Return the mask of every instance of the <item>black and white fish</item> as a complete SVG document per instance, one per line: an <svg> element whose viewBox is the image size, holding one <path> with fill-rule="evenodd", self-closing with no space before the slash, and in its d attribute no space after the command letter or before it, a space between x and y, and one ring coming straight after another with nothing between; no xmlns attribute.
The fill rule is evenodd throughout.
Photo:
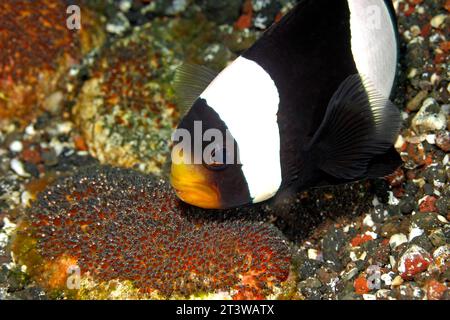
<svg viewBox="0 0 450 320"><path fill-rule="evenodd" d="M196 136L199 132L204 136L211 128L232 136L232 142L217 141L208 136L197 148L191 140L190 148L173 150L171 182L182 201L204 208L227 208L264 201L286 191L343 183L384 176L393 172L402 163L393 146L399 132L401 120L399 111L389 100L395 81L398 56L398 41L394 9L390 1L376 0L302 0L283 18L266 31L258 41L218 75L204 67L185 66L180 69L178 80L180 93L192 106L182 120L178 129Z"/></svg>

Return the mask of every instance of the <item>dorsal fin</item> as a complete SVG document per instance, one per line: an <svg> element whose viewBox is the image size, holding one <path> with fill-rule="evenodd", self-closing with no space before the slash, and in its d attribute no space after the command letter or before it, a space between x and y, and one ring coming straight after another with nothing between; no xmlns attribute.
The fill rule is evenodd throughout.
<svg viewBox="0 0 450 320"><path fill-rule="evenodd" d="M342 83L330 101L324 120L307 148L314 156L320 169L336 178L349 180L360 179L367 176L370 162L375 156L384 154L391 148L400 130L401 120L399 111L389 100L382 97L376 92L367 80L357 74L349 77Z"/></svg>
<svg viewBox="0 0 450 320"><path fill-rule="evenodd" d="M184 115L190 108L195 101L219 73L208 68L208 67L191 64L183 64L177 68L173 84L179 108L182 115Z"/></svg>

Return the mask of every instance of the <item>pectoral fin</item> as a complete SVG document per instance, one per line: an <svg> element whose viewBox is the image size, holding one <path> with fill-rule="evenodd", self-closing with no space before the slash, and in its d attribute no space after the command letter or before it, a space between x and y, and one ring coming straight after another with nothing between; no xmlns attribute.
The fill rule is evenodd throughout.
<svg viewBox="0 0 450 320"><path fill-rule="evenodd" d="M392 146L396 139L401 125L401 119L399 111L389 100L382 97L371 86L368 81L358 75L352 75L343 82L330 101L324 120L307 148L317 162L318 168L336 178L346 180L356 180L377 175L388 174L397 163L396 159L385 163L381 161L385 155L392 159Z"/></svg>

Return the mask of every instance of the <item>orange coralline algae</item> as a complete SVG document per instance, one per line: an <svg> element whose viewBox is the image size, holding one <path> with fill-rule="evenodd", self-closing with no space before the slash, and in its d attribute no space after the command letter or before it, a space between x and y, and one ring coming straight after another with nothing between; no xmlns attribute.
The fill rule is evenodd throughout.
<svg viewBox="0 0 450 320"><path fill-rule="evenodd" d="M372 236L367 234L362 234L364 235L358 235L351 240L351 245L354 247L360 246L365 243L369 241L374 240Z"/></svg>
<svg viewBox="0 0 450 320"><path fill-rule="evenodd" d="M250 0L246 0L246 1L243 6L243 10L242 8L243 13L238 20L235 25L236 28L241 30L252 27L251 26L253 17L253 10L252 3Z"/></svg>
<svg viewBox="0 0 450 320"><path fill-rule="evenodd" d="M354 282L355 293L359 294L361 295L366 294L370 291L367 280L364 276L359 276Z"/></svg>
<svg viewBox="0 0 450 320"><path fill-rule="evenodd" d="M0 6L0 118L12 118L24 121L32 119L38 105L42 103L46 96L56 90L59 77L71 65L80 61L84 50L91 48L94 44L93 20L88 12L83 12L83 31L67 29L66 19L70 16L66 13L68 5L65 1L44 0L37 2L25 0L1 0Z"/></svg>
<svg viewBox="0 0 450 320"><path fill-rule="evenodd" d="M427 296L428 300L441 300L444 294L447 290L447 286L433 279L428 282L426 286L427 288Z"/></svg>
<svg viewBox="0 0 450 320"><path fill-rule="evenodd" d="M244 221L214 222L190 218L188 210L194 210L179 202L164 182L130 170L106 168L90 168L85 172L58 181L39 196L29 212L29 234L36 240L36 249L45 262L45 270L38 270L41 279L46 279L48 286L54 287L65 282L41 274L50 268L48 262L71 261L80 267L82 275L90 274L96 281L129 280L143 294L157 294L163 297L188 297L196 294L225 292L236 298L256 299L268 297L288 278L290 266L290 251L279 231L270 225Z"/></svg>
<svg viewBox="0 0 450 320"><path fill-rule="evenodd" d="M437 197L433 196L426 196L426 198L420 203L419 207L419 211L422 212L437 212L437 209L435 204L437 200Z"/></svg>

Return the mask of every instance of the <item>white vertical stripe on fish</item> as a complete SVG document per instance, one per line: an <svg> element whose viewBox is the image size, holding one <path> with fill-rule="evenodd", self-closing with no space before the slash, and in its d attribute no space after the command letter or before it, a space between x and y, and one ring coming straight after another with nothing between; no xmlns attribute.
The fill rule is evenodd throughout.
<svg viewBox="0 0 450 320"><path fill-rule="evenodd" d="M225 123L239 146L239 154L243 172L245 176L253 202L259 202L270 198L276 194L282 182L280 158L280 140L277 115L280 99L276 85L268 73L255 62L240 56L223 71L217 77L202 94L201 98L205 99L210 107L214 109Z"/></svg>
<svg viewBox="0 0 450 320"><path fill-rule="evenodd" d="M395 73L398 53L395 32L396 26L393 26L393 21L385 2L382 0L348 0L349 7L351 16L350 20L352 53L358 70L360 74L368 78L380 95L385 98L389 98L395 78Z"/></svg>

